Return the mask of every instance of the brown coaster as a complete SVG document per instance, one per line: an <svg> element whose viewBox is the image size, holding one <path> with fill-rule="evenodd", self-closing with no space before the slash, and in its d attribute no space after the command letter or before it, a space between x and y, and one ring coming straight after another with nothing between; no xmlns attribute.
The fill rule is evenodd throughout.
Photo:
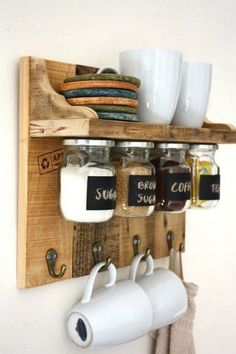
<svg viewBox="0 0 236 354"><path fill-rule="evenodd" d="M64 83L60 85L60 90L62 91L66 91L74 89L89 88L116 88L130 90L136 92L137 92L138 88L137 86L131 83L120 81L99 80L90 80L88 81L78 81L74 82Z"/></svg>
<svg viewBox="0 0 236 354"><path fill-rule="evenodd" d="M133 99L116 97L80 97L78 98L68 98L67 101L69 103L72 105L89 105L93 104L114 105L120 105L124 106L137 107L138 105L138 101Z"/></svg>

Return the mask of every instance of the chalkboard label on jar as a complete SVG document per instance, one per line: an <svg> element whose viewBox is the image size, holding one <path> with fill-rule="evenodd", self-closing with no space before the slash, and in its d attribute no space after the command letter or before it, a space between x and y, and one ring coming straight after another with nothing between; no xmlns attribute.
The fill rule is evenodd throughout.
<svg viewBox="0 0 236 354"><path fill-rule="evenodd" d="M156 199L156 180L154 176L132 175L129 178L128 202L129 207L130 206L146 206L155 205Z"/></svg>
<svg viewBox="0 0 236 354"><path fill-rule="evenodd" d="M199 195L199 199L202 200L219 200L220 198L220 175L201 175L200 178Z"/></svg>
<svg viewBox="0 0 236 354"><path fill-rule="evenodd" d="M189 173L168 173L167 176L167 181L166 200L169 201L183 201L188 200L190 199L191 187L191 174Z"/></svg>
<svg viewBox="0 0 236 354"><path fill-rule="evenodd" d="M115 209L116 203L116 176L88 176L87 193L87 210L108 210Z"/></svg>

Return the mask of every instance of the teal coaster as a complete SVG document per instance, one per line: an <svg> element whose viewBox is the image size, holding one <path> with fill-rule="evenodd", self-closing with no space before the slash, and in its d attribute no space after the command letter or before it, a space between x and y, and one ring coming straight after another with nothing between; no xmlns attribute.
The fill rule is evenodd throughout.
<svg viewBox="0 0 236 354"><path fill-rule="evenodd" d="M72 77L70 77L64 80L64 83L79 81L96 80L103 80L122 81L131 83L139 87L141 83L141 82L139 79L131 76L115 74L103 73L105 74L85 74L79 75Z"/></svg>
<svg viewBox="0 0 236 354"><path fill-rule="evenodd" d="M123 113L105 112L97 112L99 118L104 119L116 120L131 121L138 121L137 115L133 114Z"/></svg>
<svg viewBox="0 0 236 354"><path fill-rule="evenodd" d="M122 89L104 88L94 88L90 89L77 89L61 92L64 96L66 98L87 97L122 97L134 99L137 99L138 95L135 92L127 90Z"/></svg>
<svg viewBox="0 0 236 354"><path fill-rule="evenodd" d="M117 112L123 113L136 114L137 109L132 107L127 106L113 105L102 105L96 104L98 105L92 104L86 106L96 111L97 112Z"/></svg>

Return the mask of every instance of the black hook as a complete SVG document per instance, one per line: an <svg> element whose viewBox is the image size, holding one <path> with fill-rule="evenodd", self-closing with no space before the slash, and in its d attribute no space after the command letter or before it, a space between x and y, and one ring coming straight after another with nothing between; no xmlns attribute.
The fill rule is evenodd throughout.
<svg viewBox="0 0 236 354"><path fill-rule="evenodd" d="M46 254L46 260L48 268L49 274L54 278L61 278L63 277L65 273L67 268L64 264L62 265L59 273L55 273L55 269L57 256L57 253L55 249L49 249Z"/></svg>

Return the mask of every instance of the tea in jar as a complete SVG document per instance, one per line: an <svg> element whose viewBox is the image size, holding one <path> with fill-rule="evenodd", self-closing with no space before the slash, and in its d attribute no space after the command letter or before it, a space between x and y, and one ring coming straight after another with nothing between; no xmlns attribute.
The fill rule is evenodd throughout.
<svg viewBox="0 0 236 354"><path fill-rule="evenodd" d="M197 207L208 208L216 206L220 197L220 175L219 168L215 160L215 153L218 148L217 144L194 144L190 146L190 151L189 149L187 160L191 167L192 175L192 191L191 195L192 205Z"/></svg>

